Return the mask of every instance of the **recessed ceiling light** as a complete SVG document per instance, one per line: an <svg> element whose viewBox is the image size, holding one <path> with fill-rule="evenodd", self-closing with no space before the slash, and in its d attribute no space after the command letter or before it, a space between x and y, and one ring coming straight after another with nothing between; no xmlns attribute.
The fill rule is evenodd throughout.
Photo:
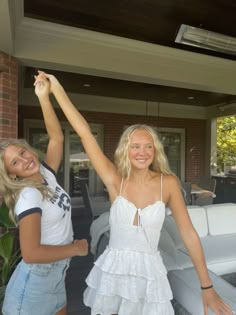
<svg viewBox="0 0 236 315"><path fill-rule="evenodd" d="M83 86L84 87L89 88L87 87L91 87L92 86L88 83L84 83Z"/></svg>
<svg viewBox="0 0 236 315"><path fill-rule="evenodd" d="M188 99L190 100L192 100L196 97L192 96L189 96Z"/></svg>

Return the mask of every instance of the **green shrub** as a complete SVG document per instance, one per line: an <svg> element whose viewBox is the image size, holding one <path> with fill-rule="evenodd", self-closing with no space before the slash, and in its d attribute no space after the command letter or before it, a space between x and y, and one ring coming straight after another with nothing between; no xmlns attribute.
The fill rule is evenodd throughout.
<svg viewBox="0 0 236 315"><path fill-rule="evenodd" d="M20 251L18 241L18 230L15 224L9 216L9 210L5 204L3 203L0 208L0 286L5 286L7 283L15 267L19 260L20 256Z"/></svg>

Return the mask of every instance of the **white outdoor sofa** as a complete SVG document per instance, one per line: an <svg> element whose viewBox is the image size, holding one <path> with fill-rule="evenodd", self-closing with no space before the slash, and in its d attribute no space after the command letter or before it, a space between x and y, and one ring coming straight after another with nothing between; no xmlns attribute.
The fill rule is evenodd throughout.
<svg viewBox="0 0 236 315"><path fill-rule="evenodd" d="M236 288L224 280L221 275L236 273L236 204L230 203L224 204L214 204L202 207L198 206L188 206L188 211L194 226L197 232L200 237L211 279L216 290L231 307L236 312ZM177 227L169 209L166 208L167 213L161 233L159 248L165 265L168 271L168 277L173 293L174 298L180 307L178 313L179 314L203 315L203 308L201 298L201 291L198 278L187 251L180 237ZM109 236L109 212L105 212L96 219L91 226L91 251L96 257L100 255L108 244ZM209 310L209 315L214 314Z"/></svg>
<svg viewBox="0 0 236 315"><path fill-rule="evenodd" d="M217 291L231 307L236 312L236 288L224 280L221 276L232 273L236 273L236 204L229 203L223 204L214 204L202 207L196 206L188 206L188 211L195 229L200 237L205 256L206 261L213 284ZM191 315L202 315L203 311L201 299L201 291L199 281L187 251L181 239L175 223L170 211L167 208L167 215L165 219L160 239L159 246L163 259L165 265L168 271L168 276L175 300L185 308Z"/></svg>

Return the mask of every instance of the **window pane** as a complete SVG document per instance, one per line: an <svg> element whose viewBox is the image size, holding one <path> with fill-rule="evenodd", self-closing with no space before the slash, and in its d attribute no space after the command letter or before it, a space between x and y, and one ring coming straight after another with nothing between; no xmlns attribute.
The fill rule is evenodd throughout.
<svg viewBox="0 0 236 315"><path fill-rule="evenodd" d="M91 175L94 171L87 155L85 152L83 145L80 139L80 138L74 131L70 131L70 195L73 196L79 196L81 195L79 182L81 179L86 180L89 188L93 184L89 182L92 180L91 179ZM97 140L97 133L92 132L95 137Z"/></svg>
<svg viewBox="0 0 236 315"><path fill-rule="evenodd" d="M170 132L166 132L160 131L162 132L158 132L159 134L160 139L164 147L164 150L168 159L171 170L180 178L181 176L181 135L180 133Z"/></svg>
<svg viewBox="0 0 236 315"><path fill-rule="evenodd" d="M48 142L49 139L46 131L45 128L30 128L29 131L29 144L35 149L39 156L40 161L44 161L47 148ZM60 167L57 173L57 179L59 184L63 187L64 181L64 171L63 167L64 163L62 162L60 165ZM63 158L64 160L64 155Z"/></svg>

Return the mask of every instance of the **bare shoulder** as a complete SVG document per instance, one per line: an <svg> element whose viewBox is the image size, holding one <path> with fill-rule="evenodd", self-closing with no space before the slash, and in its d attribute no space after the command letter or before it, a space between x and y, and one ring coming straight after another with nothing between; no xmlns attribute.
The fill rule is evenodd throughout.
<svg viewBox="0 0 236 315"><path fill-rule="evenodd" d="M156 182L160 182L162 177L162 180L164 185L168 185L175 186L175 185L179 186L179 182L176 176L171 174L165 174L157 172L152 171L151 173L152 179L153 180Z"/></svg>
<svg viewBox="0 0 236 315"><path fill-rule="evenodd" d="M178 186L180 185L178 180L176 176L175 175L167 174L163 174L163 182L166 184L172 186L170 187Z"/></svg>
<svg viewBox="0 0 236 315"><path fill-rule="evenodd" d="M163 174L163 199L167 205L168 204L174 196L179 196L180 194L180 184L178 178L174 175L167 174Z"/></svg>

